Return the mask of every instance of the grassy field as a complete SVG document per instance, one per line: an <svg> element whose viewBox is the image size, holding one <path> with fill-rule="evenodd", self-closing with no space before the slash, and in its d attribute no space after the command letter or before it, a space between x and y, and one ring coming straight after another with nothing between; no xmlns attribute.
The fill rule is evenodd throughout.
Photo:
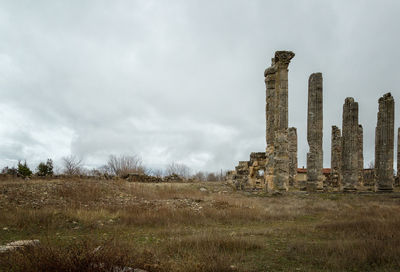
<svg viewBox="0 0 400 272"><path fill-rule="evenodd" d="M22 251L0 254L0 271L111 271L114 266L139 268L150 271L400 271L400 197L399 193L387 194L354 194L290 192L280 196L239 192L222 183L139 184L122 181L72 180L13 180L0 182L0 244L23 239L40 239L40 246Z"/></svg>

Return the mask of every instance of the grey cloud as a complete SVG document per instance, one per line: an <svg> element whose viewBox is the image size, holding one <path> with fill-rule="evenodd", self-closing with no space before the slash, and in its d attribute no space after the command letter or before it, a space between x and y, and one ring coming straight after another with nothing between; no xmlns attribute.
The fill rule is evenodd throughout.
<svg viewBox="0 0 400 272"><path fill-rule="evenodd" d="M396 35L400 19L397 15L400 7L399 1L260 1L196 1L170 1L3 1L0 11L0 102L3 108L12 108L14 113L3 111L0 127L0 164L5 165L10 160L24 156L29 161L43 160L47 157L59 158L70 153L84 157L89 166L100 166L110 153L135 153L141 155L146 163L154 167L161 167L171 161L187 162L193 169L212 170L233 168L237 161L248 159L249 152L265 150L265 90L263 74L275 50L292 49L296 54L289 68L289 124L298 128L299 138L299 166L305 165L305 155L308 149L306 139L307 93L308 76L314 72L322 72L324 80L324 166L330 165L330 125L341 125L342 104L347 96L354 96L360 105L360 121L364 126L366 164L373 159L374 129L376 124L377 98L390 90L398 103L400 98L398 70L400 38ZM13 125L15 113L30 126L23 128Z"/></svg>

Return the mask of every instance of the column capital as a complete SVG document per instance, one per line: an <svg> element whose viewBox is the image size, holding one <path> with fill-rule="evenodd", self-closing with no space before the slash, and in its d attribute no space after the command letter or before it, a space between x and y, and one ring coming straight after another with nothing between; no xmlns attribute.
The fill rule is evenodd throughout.
<svg viewBox="0 0 400 272"><path fill-rule="evenodd" d="M287 67L289 64L291 60L295 55L292 51L276 51L275 54L275 62L276 64L280 64L279 66Z"/></svg>

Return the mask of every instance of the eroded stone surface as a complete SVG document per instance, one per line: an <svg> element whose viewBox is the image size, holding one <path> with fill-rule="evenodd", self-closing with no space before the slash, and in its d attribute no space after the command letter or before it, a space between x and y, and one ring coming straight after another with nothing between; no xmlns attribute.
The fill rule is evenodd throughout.
<svg viewBox="0 0 400 272"><path fill-rule="evenodd" d="M357 189L358 181L358 168L359 170L358 158L359 154L358 149L358 132L359 125L358 120L358 103L354 101L353 97L347 97L343 106L342 138L342 163L343 191L354 191Z"/></svg>
<svg viewBox="0 0 400 272"><path fill-rule="evenodd" d="M357 133L358 139L358 185L362 186L364 183L364 177L363 173L364 167L363 145L363 128L361 124L359 124L358 131L358 135Z"/></svg>
<svg viewBox="0 0 400 272"><path fill-rule="evenodd" d="M379 109L377 117L377 123L375 141L375 176L376 180L375 185L377 191L393 191L394 176L393 173L394 147L394 100L391 94L387 93L379 99Z"/></svg>
<svg viewBox="0 0 400 272"><path fill-rule="evenodd" d="M331 172L330 183L329 185L333 187L339 187L341 184L342 175L341 173L342 163L341 165L342 159L342 141L341 130L336 126L332 126L331 141Z"/></svg>
<svg viewBox="0 0 400 272"><path fill-rule="evenodd" d="M261 189L265 187L265 169L266 153L264 152L253 152L250 154L249 169L249 183L253 190L254 189Z"/></svg>
<svg viewBox="0 0 400 272"><path fill-rule="evenodd" d="M307 190L310 191L323 190L323 176L322 172L323 164L323 152L322 148L323 128L323 82L321 73L314 73L309 77L308 96L308 107L307 130L307 139L309 146L309 151L307 154Z"/></svg>
<svg viewBox="0 0 400 272"><path fill-rule="evenodd" d="M398 133L397 148L397 177L400 178L400 128L398 128Z"/></svg>
<svg viewBox="0 0 400 272"><path fill-rule="evenodd" d="M235 167L235 173L233 177L233 182L236 188L239 189L243 190L246 186L248 184L249 168L249 162L247 161L240 161L238 165L238 166Z"/></svg>
<svg viewBox="0 0 400 272"><path fill-rule="evenodd" d="M289 155L288 132L288 66L291 60L296 55L290 51L276 51L270 67L266 69L264 73L266 88L266 139L267 143L266 154L266 164L265 175L266 189L270 192L288 190L289 176Z"/></svg>
<svg viewBox="0 0 400 272"><path fill-rule="evenodd" d="M297 129L294 127L292 127L288 129L289 152L289 185L292 186L296 186L295 182L297 173L298 163L298 156L297 158L298 146Z"/></svg>

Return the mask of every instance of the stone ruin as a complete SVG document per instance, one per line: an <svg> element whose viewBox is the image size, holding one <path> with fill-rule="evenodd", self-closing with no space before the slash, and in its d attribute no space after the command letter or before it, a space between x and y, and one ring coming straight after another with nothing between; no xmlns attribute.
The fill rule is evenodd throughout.
<svg viewBox="0 0 400 272"><path fill-rule="evenodd" d="M283 191L287 191L289 184L289 155L288 132L288 67L291 60L295 55L292 51L277 51L271 62L271 66L265 70L264 74L266 87L266 140L267 144L266 151L266 161L265 178L266 188L268 192Z"/></svg>
<svg viewBox="0 0 400 272"><path fill-rule="evenodd" d="M332 126L331 141L331 178L328 182L328 186L334 187L338 187L341 185L342 175L342 141L341 130L336 126Z"/></svg>
<svg viewBox="0 0 400 272"><path fill-rule="evenodd" d="M400 128L398 128L398 139L397 144L398 142L397 149L397 171L396 184L399 185L400 185Z"/></svg>
<svg viewBox="0 0 400 272"><path fill-rule="evenodd" d="M355 191L358 183L358 123L358 103L354 101L353 97L347 97L343 106L342 136L342 173L343 191Z"/></svg>
<svg viewBox="0 0 400 272"><path fill-rule="evenodd" d="M363 144L363 126L360 124L359 123L358 130L357 138L358 150L358 185L359 187L364 185L364 176L363 172L364 166Z"/></svg>
<svg viewBox="0 0 400 272"><path fill-rule="evenodd" d="M234 185L236 189L240 189L243 190L245 189L247 184L248 184L249 172L249 162L247 161L240 161L238 165L235 168L234 174L232 176L232 182Z"/></svg>
<svg viewBox="0 0 400 272"><path fill-rule="evenodd" d="M288 141L289 161L289 186L294 186L298 187L296 180L298 164L297 152L298 150L297 141L297 129L293 127L292 127L288 129Z"/></svg>
<svg viewBox="0 0 400 272"><path fill-rule="evenodd" d="M237 189L263 189L265 186L265 168L266 152L254 152L250 154L250 161L240 161L238 165L236 166L234 171L228 171L226 178L226 180L232 182Z"/></svg>
<svg viewBox="0 0 400 272"><path fill-rule="evenodd" d="M335 188L346 192L353 192L374 184L377 191L392 191L394 182L393 164L394 150L394 100L389 92L379 99L379 108L376 132L375 155L375 169L364 169L363 142L363 128L359 121L359 107L352 97L346 98L343 107L343 114L342 131L336 126L332 126L331 139L331 170L323 169L323 81L321 72L310 74L308 88L307 139L309 149L307 156L307 178L303 181L297 181L298 173L297 152L298 148L296 128L288 128L288 67L295 54L290 51L276 51L270 67L264 71L266 90L266 152L251 152L249 161L240 161L233 171L228 172L227 181L231 182L237 189L246 190L265 190L271 193L286 191L291 187L312 191L331 190ZM397 170L397 180L400 180L400 127L398 133Z"/></svg>
<svg viewBox="0 0 400 272"><path fill-rule="evenodd" d="M323 166L323 152L322 148L323 132L323 98L322 73L314 73L309 77L308 96L308 107L307 130L307 139L309 146L309 151L307 154L307 180L306 187L307 191L315 191L323 189L323 176L322 172Z"/></svg>
<svg viewBox="0 0 400 272"><path fill-rule="evenodd" d="M375 186L377 191L393 191L394 175L393 177L394 147L394 100L391 94L387 93L379 99L379 109L377 117L377 121L375 141L375 170L376 182Z"/></svg>
<svg viewBox="0 0 400 272"><path fill-rule="evenodd" d="M264 152L254 152L250 154L249 169L249 177L248 182L250 187L253 188L260 189L264 188L265 184L265 169L266 153Z"/></svg>

